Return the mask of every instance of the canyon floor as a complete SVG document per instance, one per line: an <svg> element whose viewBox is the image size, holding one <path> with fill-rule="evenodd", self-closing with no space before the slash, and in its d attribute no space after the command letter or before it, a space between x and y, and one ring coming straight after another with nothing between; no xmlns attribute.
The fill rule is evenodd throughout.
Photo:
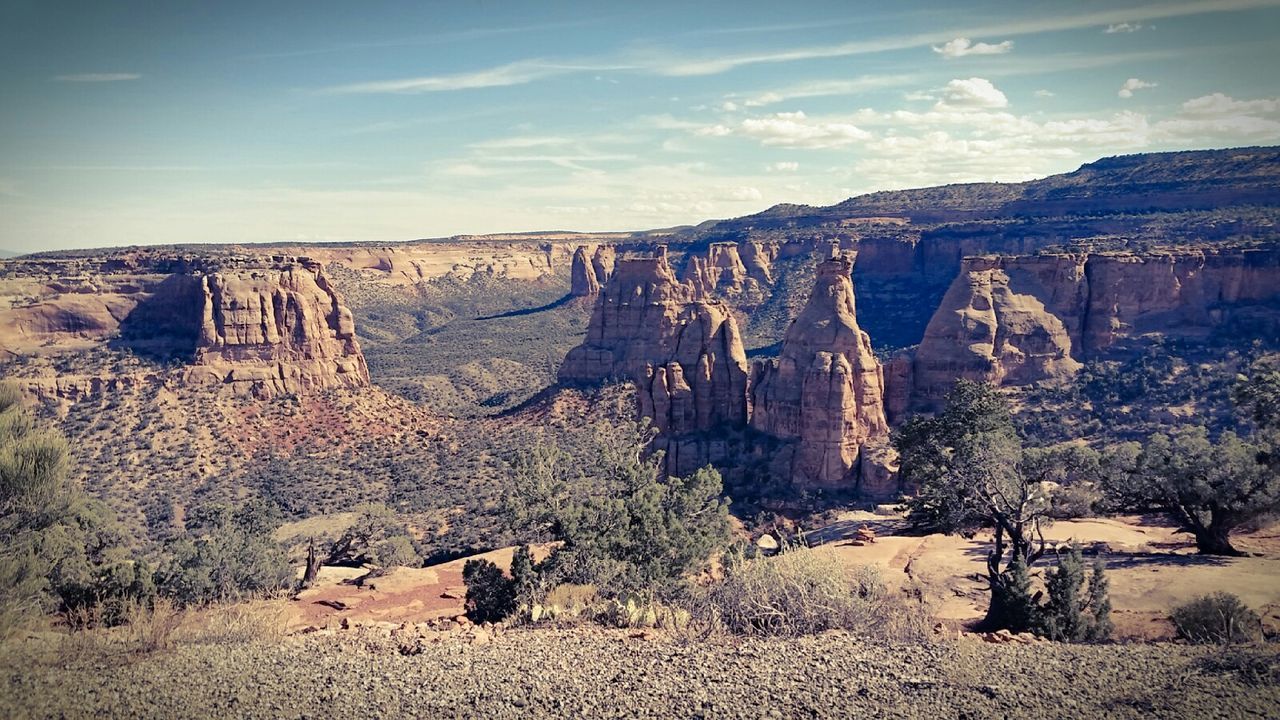
<svg viewBox="0 0 1280 720"><path fill-rule="evenodd" d="M419 654L403 655L392 647L353 643L351 633L296 636L275 644L185 646L129 663L78 663L51 667L11 657L0 661L0 714L6 717L265 718L363 717L674 717L1055 718L1105 717L1266 718L1280 713L1280 689L1273 675L1262 676L1241 667L1276 666L1275 650L1251 648L1247 664L1224 662L1224 650L1167 644L1090 646L990 644L971 639L904 645L870 643L839 633L799 639L683 644L621 631L580 628L573 630L512 630L483 644L440 643L425 646Z"/></svg>
<svg viewBox="0 0 1280 720"><path fill-rule="evenodd" d="M1059 521L1046 528L1046 539L1057 546L1079 541L1088 553L1103 552L1107 563L1117 641L1160 641L1173 639L1177 633L1168 618L1171 608L1213 590L1235 593L1261 616L1271 635L1280 631L1280 524L1240 535L1236 544L1250 556L1234 558L1198 556L1191 539L1154 517L1126 516ZM833 554L849 566L876 565L890 589L922 589L932 617L953 635L983 616L988 595L982 579L989 538L906 534L901 516L847 511L830 524L806 534L819 553ZM455 616L463 612L462 559L426 568L402 568L358 586L352 582L363 571L344 568L323 568L318 586L302 593L296 601L277 601L290 629L336 627L348 623L414 623ZM878 537L873 544L854 544L853 534L864 525L873 529ZM510 565L511 548L482 555L502 566Z"/></svg>

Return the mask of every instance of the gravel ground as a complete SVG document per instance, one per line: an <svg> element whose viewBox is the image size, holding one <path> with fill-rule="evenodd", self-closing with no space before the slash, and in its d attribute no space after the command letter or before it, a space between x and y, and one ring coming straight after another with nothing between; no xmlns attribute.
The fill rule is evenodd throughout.
<svg viewBox="0 0 1280 720"><path fill-rule="evenodd" d="M401 655L389 641L378 642L350 633L294 637L277 644L185 646L130 662L93 663L54 668L8 656L0 660L0 717L186 718L599 717L701 718L740 717L978 718L1280 717L1280 685L1249 683L1241 673L1202 666L1221 651L1173 645L1090 646L989 644L971 639L910 646L872 643L840 634L801 639L687 645L592 629L510 631L485 644L439 643L419 647L420 654ZM1274 664L1275 653L1259 651Z"/></svg>

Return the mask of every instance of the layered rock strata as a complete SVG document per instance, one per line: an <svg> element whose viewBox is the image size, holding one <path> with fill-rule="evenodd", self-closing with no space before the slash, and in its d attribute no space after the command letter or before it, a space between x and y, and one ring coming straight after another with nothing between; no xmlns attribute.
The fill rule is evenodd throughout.
<svg viewBox="0 0 1280 720"><path fill-rule="evenodd" d="M1215 331L1234 324L1253 334L1280 332L1280 247L1184 249L1140 253L1054 254L1017 257L967 257L930 322L914 356L909 384L912 404L925 408L936 407L957 378L1013 385L1069 378L1088 360L1101 357L1121 344L1151 336L1204 340Z"/></svg>
<svg viewBox="0 0 1280 720"><path fill-rule="evenodd" d="M578 246L574 253L571 265L571 282L570 295L576 297L595 297L613 274L615 262L615 249L610 246L597 246L589 257L589 246Z"/></svg>
<svg viewBox="0 0 1280 720"><path fill-rule="evenodd" d="M245 273L214 273L200 277L201 307L200 328L192 368L186 372L188 379L228 384L237 391L264 394L303 392L330 387L357 387L369 384L368 371L357 341L353 316L317 264L302 262L268 270Z"/></svg>
<svg viewBox="0 0 1280 720"><path fill-rule="evenodd" d="M774 437L796 441L790 472L792 485L805 488L852 489L860 485L860 467L867 465L868 475L878 475L871 462L861 462L865 446L887 442L888 428L884 410L884 372L872 352L869 336L858 327L852 282L853 254L832 252L834 256L818 265L814 290L808 302L787 331L777 360L758 366L752 392L751 426ZM886 485L885 477L877 477L872 484Z"/></svg>
<svg viewBox="0 0 1280 720"><path fill-rule="evenodd" d="M238 393L264 395L307 392L330 387L357 387L369 384L368 371L355 334L352 314L317 262L282 256L204 258L151 255L93 261L10 261L0 274L0 293L7 302L0 312L0 358L80 351L102 344L174 366L170 376L187 383L219 385ZM68 397L127 380L104 375L87 384L66 384ZM64 382L48 385L60 393Z"/></svg>
<svg viewBox="0 0 1280 720"><path fill-rule="evenodd" d="M652 419L660 433L671 435L708 429L724 423L743 425L746 420L747 361L737 327L725 303L697 297L691 288L677 280L667 260L664 246L653 257L618 260L613 277L600 291L583 344L569 351L558 373L564 382L594 382L610 378L625 379L636 382L642 414Z"/></svg>

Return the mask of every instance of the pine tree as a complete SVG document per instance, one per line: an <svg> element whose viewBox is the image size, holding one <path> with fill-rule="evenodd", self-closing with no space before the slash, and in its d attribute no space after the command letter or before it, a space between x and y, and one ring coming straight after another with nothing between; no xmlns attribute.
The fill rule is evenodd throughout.
<svg viewBox="0 0 1280 720"><path fill-rule="evenodd" d="M990 616L1002 626L1015 633L1028 631L1035 626L1038 613L1037 603L1031 594L1031 583L1028 567L1020 556L1015 556L997 582L992 585L992 603Z"/></svg>
<svg viewBox="0 0 1280 720"><path fill-rule="evenodd" d="M1113 627L1110 617L1111 605L1109 598L1109 582L1105 575L1105 563L1101 557L1097 557L1093 562L1088 587L1088 608L1092 617L1085 635L1085 641L1095 643L1104 642L1110 638Z"/></svg>
<svg viewBox="0 0 1280 720"><path fill-rule="evenodd" d="M1045 636L1057 641L1076 641L1084 638L1087 624L1083 612L1081 592L1084 585L1083 559L1079 546L1074 544L1068 553L1059 555L1057 565L1046 577L1046 587L1049 598L1042 614L1041 631Z"/></svg>

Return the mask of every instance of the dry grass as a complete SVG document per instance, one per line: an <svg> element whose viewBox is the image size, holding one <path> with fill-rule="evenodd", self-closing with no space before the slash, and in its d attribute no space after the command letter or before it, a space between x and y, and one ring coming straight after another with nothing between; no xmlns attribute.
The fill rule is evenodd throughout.
<svg viewBox="0 0 1280 720"><path fill-rule="evenodd" d="M793 548L771 558L747 559L737 554L726 559L725 578L691 593L686 602L692 617L690 633L705 635L724 633L736 635L793 637L840 629L864 635L905 639L922 639L928 636L928 615L923 591L907 592L900 598L893 595L886 587L875 567L858 567L850 571L836 557L804 548Z"/></svg>
<svg viewBox="0 0 1280 720"><path fill-rule="evenodd" d="M215 606L208 609L189 613L177 635L179 642L186 644L242 644L256 642L277 642L286 635L285 608L279 603L268 600L252 600L245 602Z"/></svg>

